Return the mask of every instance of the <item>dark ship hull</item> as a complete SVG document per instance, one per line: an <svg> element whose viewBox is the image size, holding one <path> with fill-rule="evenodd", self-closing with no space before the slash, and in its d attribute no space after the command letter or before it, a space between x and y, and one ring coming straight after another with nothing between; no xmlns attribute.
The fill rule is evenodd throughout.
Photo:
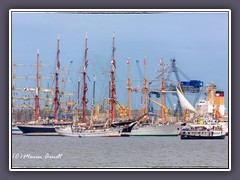
<svg viewBox="0 0 240 180"><path fill-rule="evenodd" d="M226 135L212 136L201 136L187 135L181 135L181 139L225 139Z"/></svg>
<svg viewBox="0 0 240 180"><path fill-rule="evenodd" d="M19 125L18 127L23 133L23 135L41 135L45 136L54 135L58 135L58 134L55 129L55 126L51 125Z"/></svg>

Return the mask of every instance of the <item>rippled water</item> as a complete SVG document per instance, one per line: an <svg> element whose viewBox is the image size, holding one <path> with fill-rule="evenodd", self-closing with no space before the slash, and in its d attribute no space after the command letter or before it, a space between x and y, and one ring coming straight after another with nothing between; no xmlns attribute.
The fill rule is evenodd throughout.
<svg viewBox="0 0 240 180"><path fill-rule="evenodd" d="M224 140L182 140L178 137L126 137L112 138L96 137L88 138L66 137L58 137L22 136L16 135L12 137L12 167L43 168L51 168L55 167L66 168L104 168L108 167L112 168L116 167L131 168L137 168L141 167L146 168L152 167L157 168L228 168L228 137Z"/></svg>

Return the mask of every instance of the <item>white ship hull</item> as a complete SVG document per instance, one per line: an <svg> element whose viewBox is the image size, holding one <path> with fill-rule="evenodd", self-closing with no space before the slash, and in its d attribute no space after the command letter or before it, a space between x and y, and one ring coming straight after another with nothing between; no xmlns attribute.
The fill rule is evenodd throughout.
<svg viewBox="0 0 240 180"><path fill-rule="evenodd" d="M120 137L121 135L121 131L116 129L107 129L91 130L84 130L80 131L74 130L70 127L67 127L63 129L56 129L57 133L61 136L74 137Z"/></svg>
<svg viewBox="0 0 240 180"><path fill-rule="evenodd" d="M135 123L131 123L129 126L123 127L105 128L101 129L97 129L89 130L78 128L73 128L69 126L64 128L56 128L56 132L61 136L76 137L111 137L130 136L130 133Z"/></svg>
<svg viewBox="0 0 240 180"><path fill-rule="evenodd" d="M181 139L224 139L226 135L226 132L223 130L221 125L219 124L213 124L215 125L207 124L203 125L199 124L193 124L189 126L191 127L186 127L182 129L181 134Z"/></svg>
<svg viewBox="0 0 240 180"><path fill-rule="evenodd" d="M181 126L179 125L148 125L141 127L135 126L131 132L131 136L178 136L180 132L181 128Z"/></svg>
<svg viewBox="0 0 240 180"><path fill-rule="evenodd" d="M219 122L219 123L222 127L223 131L227 133L225 134L228 135L228 122Z"/></svg>
<svg viewBox="0 0 240 180"><path fill-rule="evenodd" d="M12 127L12 135L22 135L22 131L17 127Z"/></svg>

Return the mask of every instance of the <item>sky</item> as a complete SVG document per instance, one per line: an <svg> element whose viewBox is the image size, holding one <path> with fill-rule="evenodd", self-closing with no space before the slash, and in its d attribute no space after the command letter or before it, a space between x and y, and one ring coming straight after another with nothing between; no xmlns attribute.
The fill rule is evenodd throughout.
<svg viewBox="0 0 240 180"><path fill-rule="evenodd" d="M148 77L150 81L159 75L160 65L160 59L163 58L165 63L169 65L172 58L176 58L176 64L190 79L203 81L205 85L214 82L218 89L224 90L225 94L225 105L228 107L227 103L228 99L228 12L182 12L139 14L130 13L124 14L100 14L66 13L12 12L12 60L19 64L25 64L29 66L25 67L17 67L17 75L24 76L34 76L36 71L31 64L36 64L37 51L39 48L41 62L51 66L51 68L42 68L42 76L52 76L55 68L56 58L57 38L60 34L60 55L61 67L66 66L70 70L66 73L66 77L75 83L64 84L69 91L76 91L77 87L77 79L83 68L85 36L87 31L88 37L88 58L89 64L87 68L88 79L88 98L90 102L92 98L93 75L96 75L96 101L101 101L108 97L108 83L110 76L109 72L111 66L112 36L115 32L115 40L116 51L115 56L117 67L116 71L117 91L118 102L123 105L127 105L127 94L126 85L128 68L126 62L130 57L133 86L141 84L141 73L143 73L143 60L146 56L148 65ZM140 104L140 93L133 95L133 108L139 108ZM28 80L17 80L15 85L24 87L34 85ZM140 71L137 67L136 60L139 60ZM182 76L180 80L185 80ZM49 86L52 86L52 81Z"/></svg>

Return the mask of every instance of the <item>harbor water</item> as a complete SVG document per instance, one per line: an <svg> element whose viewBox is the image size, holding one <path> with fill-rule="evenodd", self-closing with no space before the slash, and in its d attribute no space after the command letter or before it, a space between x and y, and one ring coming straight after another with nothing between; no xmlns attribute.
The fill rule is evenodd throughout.
<svg viewBox="0 0 240 180"><path fill-rule="evenodd" d="M228 136L223 140L181 140L180 137L120 137L116 138L96 137L87 138L51 136L30 136L12 135L12 168L228 168Z"/></svg>

